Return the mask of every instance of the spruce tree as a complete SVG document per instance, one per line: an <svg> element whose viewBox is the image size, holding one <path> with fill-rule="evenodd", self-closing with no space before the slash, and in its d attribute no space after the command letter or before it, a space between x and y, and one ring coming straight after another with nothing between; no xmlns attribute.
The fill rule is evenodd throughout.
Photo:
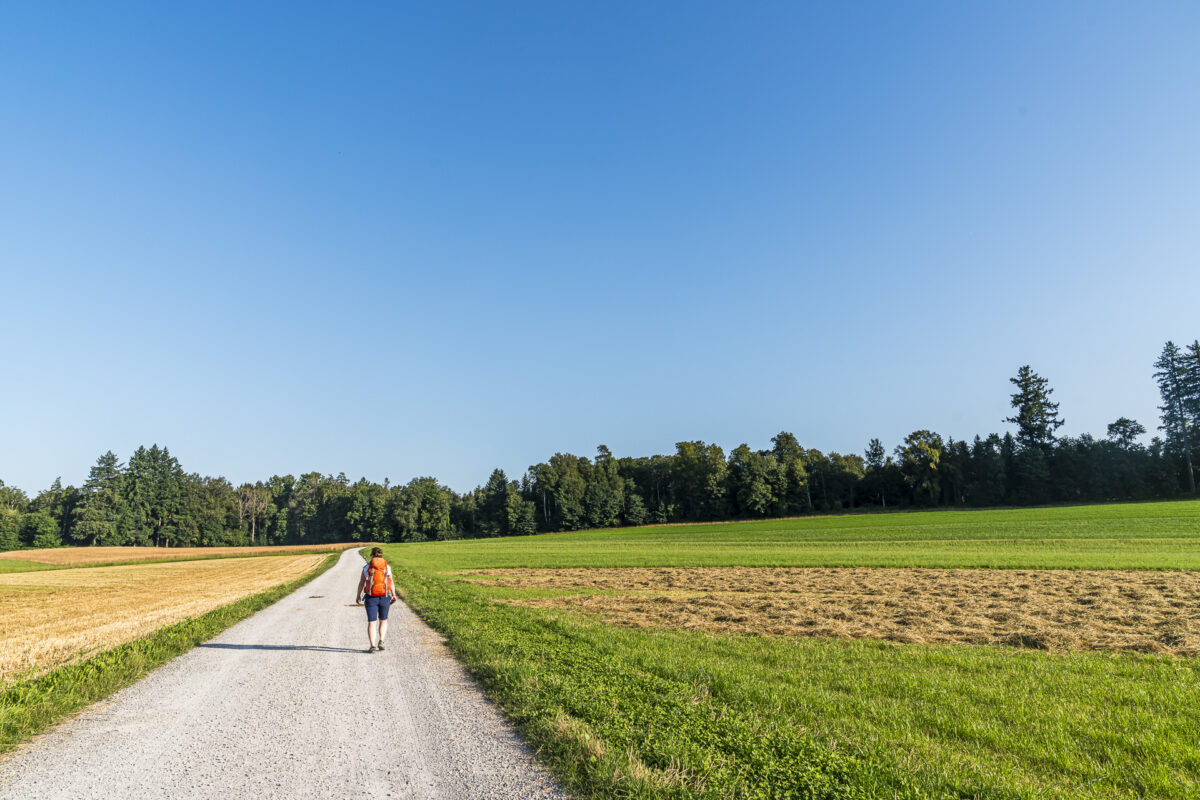
<svg viewBox="0 0 1200 800"><path fill-rule="evenodd" d="M71 537L80 544L99 545L117 545L126 544L125 524L127 515L127 507L125 495L125 475L118 457L109 450L100 457L91 469L83 490L83 499L74 510L74 523L71 528Z"/></svg>
<svg viewBox="0 0 1200 800"><path fill-rule="evenodd" d="M872 438L869 442L868 446L864 452L866 467L870 470L881 470L885 464L886 453L885 449L881 442L878 438Z"/></svg>
<svg viewBox="0 0 1200 800"><path fill-rule="evenodd" d="M1183 351L1171 341L1167 341L1154 366L1156 370L1154 374L1163 403L1159 408L1162 413L1162 424L1158 427L1166 433L1168 448L1183 455L1185 465L1189 491L1194 493L1196 489L1192 455L1197 418L1189 413L1190 398L1189 362Z"/></svg>
<svg viewBox="0 0 1200 800"><path fill-rule="evenodd" d="M885 449L880 439L872 438L864 452L865 460L865 479L868 486L868 490L878 495L883 508L887 509L887 493L885 469L889 464Z"/></svg>
<svg viewBox="0 0 1200 800"><path fill-rule="evenodd" d="M508 496L509 492L507 476L502 469L495 469L482 491L482 501L480 511L480 526L485 536L502 536L507 533L508 511Z"/></svg>
<svg viewBox="0 0 1200 800"><path fill-rule="evenodd" d="M1018 370L1018 375L1009 381L1019 388L1011 397L1011 405L1018 413L1004 421L1018 425L1017 442L1022 449L1037 448L1044 451L1054 444L1055 439L1054 432L1065 423L1057 415L1059 404L1050 401L1049 397L1053 392L1046 380L1031 370L1030 365L1024 365Z"/></svg>
<svg viewBox="0 0 1200 800"><path fill-rule="evenodd" d="M127 471L126 494L132 516L135 537L139 544L169 545L177 536L179 523L186 506L186 477L179 463L167 449L154 445L150 448L139 447L130 459Z"/></svg>
<svg viewBox="0 0 1200 800"><path fill-rule="evenodd" d="M1185 347L1182 355L1183 367L1182 394L1183 406L1190 424L1189 429L1192 435L1191 443L1194 448L1200 443L1200 339Z"/></svg>

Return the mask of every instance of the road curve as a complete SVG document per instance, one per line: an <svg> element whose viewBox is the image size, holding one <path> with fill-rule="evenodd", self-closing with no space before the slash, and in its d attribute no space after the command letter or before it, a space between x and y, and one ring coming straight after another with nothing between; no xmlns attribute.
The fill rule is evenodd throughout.
<svg viewBox="0 0 1200 800"><path fill-rule="evenodd" d="M392 608L386 651L365 653L365 611L352 605L362 559L351 549L327 572L289 596L185 654L0 761L0 799L89 798L409 798L457 800L566 798L518 735L486 699L434 633L401 602Z"/></svg>

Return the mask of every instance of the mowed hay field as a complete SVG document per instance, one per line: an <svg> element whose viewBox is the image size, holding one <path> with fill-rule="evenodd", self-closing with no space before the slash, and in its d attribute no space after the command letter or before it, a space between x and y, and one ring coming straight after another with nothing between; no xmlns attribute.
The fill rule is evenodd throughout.
<svg viewBox="0 0 1200 800"><path fill-rule="evenodd" d="M197 616L237 600L291 582L313 570L326 558L325 552L279 556L215 559L108 567L93 567L0 575L0 685L135 640L169 624Z"/></svg>
<svg viewBox="0 0 1200 800"><path fill-rule="evenodd" d="M1025 798L1191 798L1200 796L1200 575L1200 502L1186 502L1064 508L905 513L587 532L515 539L388 546L400 589L411 606L438 628L579 797L778 798L792 797Z"/></svg>
<svg viewBox="0 0 1200 800"><path fill-rule="evenodd" d="M231 547L192 547L170 548L146 547L69 547L34 550L20 550L0 553L0 561L14 562L61 567L123 564L144 561L160 561L189 560L300 553L320 553L337 552L354 547L362 547L363 543L338 543L334 544ZM6 571L0 562L0 572Z"/></svg>
<svg viewBox="0 0 1200 800"><path fill-rule="evenodd" d="M575 610L594 614L605 622L641 628L852 639L869 638L908 643L1003 644L1047 650L1103 650L1200 655L1200 572L1031 570L948 570L871 568L710 568L503 570L464 573L460 579L508 589L569 591L558 596L506 600L517 605Z"/></svg>

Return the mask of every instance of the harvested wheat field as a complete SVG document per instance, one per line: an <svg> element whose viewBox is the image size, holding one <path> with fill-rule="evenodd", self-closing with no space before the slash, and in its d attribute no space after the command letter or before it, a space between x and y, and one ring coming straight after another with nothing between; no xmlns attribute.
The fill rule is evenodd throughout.
<svg viewBox="0 0 1200 800"><path fill-rule="evenodd" d="M324 554L223 559L107 567L98 567L0 575L0 686L16 677L101 651L137 639L155 630L301 577L322 563Z"/></svg>
<svg viewBox="0 0 1200 800"><path fill-rule="evenodd" d="M675 628L726 633L880 639L910 643L1001 644L1055 651L1096 650L1157 652L1186 656L1200 655L1200 572L845 568L633 568L625 569L489 570L460 574L462 580L512 588L571 591L562 597L511 599L501 601L542 608L561 608L591 613L610 623L643 628Z"/></svg>
<svg viewBox="0 0 1200 800"><path fill-rule="evenodd" d="M187 547L175 548L107 546L85 547L70 547L34 550L7 551L0 554L0 558L61 566L80 566L125 563L150 560L156 561L205 559L255 555L274 555L298 553L336 552L353 547L362 547L365 543L338 543L332 544L237 547Z"/></svg>

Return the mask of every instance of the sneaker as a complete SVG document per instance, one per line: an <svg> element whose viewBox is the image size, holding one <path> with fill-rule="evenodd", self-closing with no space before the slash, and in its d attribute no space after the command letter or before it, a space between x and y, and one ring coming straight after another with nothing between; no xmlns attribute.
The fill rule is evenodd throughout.
<svg viewBox="0 0 1200 800"><path fill-rule="evenodd" d="M385 647L383 641L380 641L377 647L377 649L381 651L385 649Z"/></svg>
<svg viewBox="0 0 1200 800"><path fill-rule="evenodd" d="M375 652L376 648L375 646L372 646L367 649L366 653L371 653Z"/></svg>

